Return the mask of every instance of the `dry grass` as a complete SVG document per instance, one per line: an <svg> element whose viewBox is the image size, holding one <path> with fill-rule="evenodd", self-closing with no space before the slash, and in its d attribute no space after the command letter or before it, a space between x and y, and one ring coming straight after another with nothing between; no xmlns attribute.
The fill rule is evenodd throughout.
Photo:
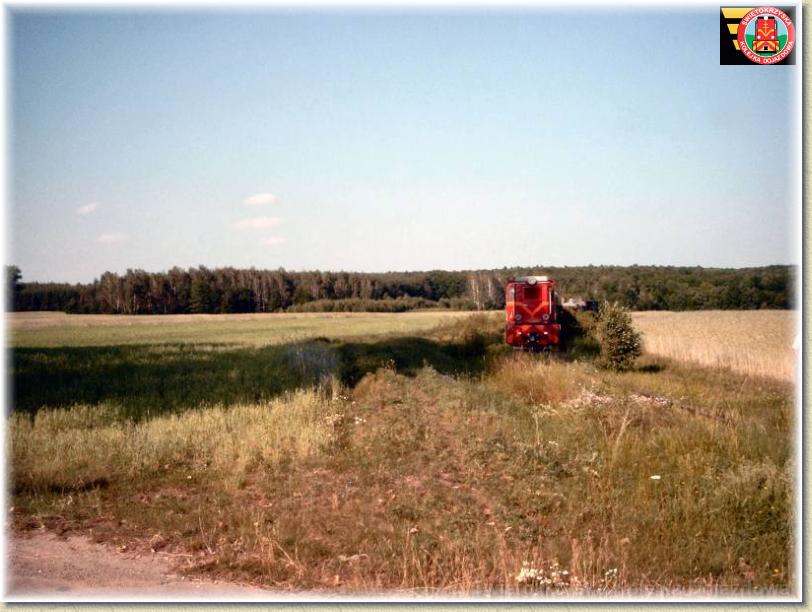
<svg viewBox="0 0 812 612"><path fill-rule="evenodd" d="M90 533L97 540L142 551L162 549L183 560L182 570L254 583L285 591L314 590L329 594L540 596L572 597L648 593L789 594L794 578L792 539L792 387L788 383L663 360L624 374L599 370L588 360L572 361L541 355L503 355L495 317L479 317L434 330L434 335L467 341L452 350L438 341L409 338L337 350L341 359L360 359L359 381L351 391L324 377L321 387L287 393L269 402L190 407L179 413L130 420L115 401L58 409L42 406L34 417L13 414L8 421L14 527ZM454 376L418 364L431 357ZM365 367L389 356L389 366Z"/></svg>
<svg viewBox="0 0 812 612"><path fill-rule="evenodd" d="M516 353L499 361L486 379L487 383L513 397L535 404L559 403L576 397L591 384L595 371L587 368L583 364L560 361L552 357L520 353Z"/></svg>
<svg viewBox="0 0 812 612"><path fill-rule="evenodd" d="M202 409L137 423L121 420L113 409L42 410L34 420L13 416L10 422L15 526L91 531L96 539L135 549L164 548L186 559L188 571L253 582L284 590L314 589L339 593L514 595L546 593L569 597L682 589L717 592L740 589L785 592L791 580L790 515L791 497L789 427L792 403L781 388L738 377L721 384L705 371L638 372L628 376L597 371L588 364L510 358L493 363L494 374L481 379L456 379L425 369L412 379L385 367L365 377L347 398L342 390L300 392L264 405ZM517 387L522 378L544 381Z"/></svg>
<svg viewBox="0 0 812 612"><path fill-rule="evenodd" d="M791 382L794 378L797 355L793 347L795 336L794 320L796 315L793 311L698 311L694 312L641 312L633 314L634 325L644 334L644 350L648 353L684 361L690 361L708 366L727 368L745 374L770 377Z"/></svg>

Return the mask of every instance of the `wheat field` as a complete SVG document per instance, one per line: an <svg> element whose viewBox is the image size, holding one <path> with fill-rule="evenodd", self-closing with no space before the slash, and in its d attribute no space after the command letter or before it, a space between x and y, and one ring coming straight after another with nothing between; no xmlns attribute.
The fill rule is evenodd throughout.
<svg viewBox="0 0 812 612"><path fill-rule="evenodd" d="M769 377L791 382L795 376L795 365L801 348L792 348L796 341L796 313L792 311L763 310L751 311L638 312L633 314L634 324L643 334L645 352L674 359L730 369L745 374Z"/></svg>

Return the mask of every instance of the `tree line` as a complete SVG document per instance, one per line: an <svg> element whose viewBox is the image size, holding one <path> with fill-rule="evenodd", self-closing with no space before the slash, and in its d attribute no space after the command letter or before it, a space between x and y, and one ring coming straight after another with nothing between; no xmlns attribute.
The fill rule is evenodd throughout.
<svg viewBox="0 0 812 612"><path fill-rule="evenodd" d="M792 265L734 269L657 266L603 266L504 268L495 270L368 273L270 270L201 267L153 273L131 269L123 274L106 272L93 282L83 284L24 282L19 267L7 266L8 306L19 311L55 310L71 313L137 314L238 313L295 311L399 311L436 307L469 310L500 309L504 307L504 286L510 277L531 274L546 274L557 281L560 295L617 303L631 310L671 310L792 308L792 286L797 271Z"/></svg>

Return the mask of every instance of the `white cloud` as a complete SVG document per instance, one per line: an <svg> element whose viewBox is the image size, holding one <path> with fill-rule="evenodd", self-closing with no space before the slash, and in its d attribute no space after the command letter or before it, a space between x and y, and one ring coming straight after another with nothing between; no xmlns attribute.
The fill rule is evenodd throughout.
<svg viewBox="0 0 812 612"><path fill-rule="evenodd" d="M255 207L268 205L273 203L277 200L276 196L270 193L257 193L246 198L243 203L248 206L253 206Z"/></svg>
<svg viewBox="0 0 812 612"><path fill-rule="evenodd" d="M277 236L273 236L263 239L259 244L270 246L278 245L286 242L286 238Z"/></svg>
<svg viewBox="0 0 812 612"><path fill-rule="evenodd" d="M250 230L265 229L274 227L280 224L282 220L277 217L257 217L240 220L235 224L235 228L239 230Z"/></svg>
<svg viewBox="0 0 812 612"><path fill-rule="evenodd" d="M76 209L76 213L80 215L87 215L95 211L98 207L98 202L92 202L85 205L81 206Z"/></svg>
<svg viewBox="0 0 812 612"><path fill-rule="evenodd" d="M125 242L128 240L127 234L118 232L114 233L108 233L100 235L97 239L97 242L103 244L113 244Z"/></svg>

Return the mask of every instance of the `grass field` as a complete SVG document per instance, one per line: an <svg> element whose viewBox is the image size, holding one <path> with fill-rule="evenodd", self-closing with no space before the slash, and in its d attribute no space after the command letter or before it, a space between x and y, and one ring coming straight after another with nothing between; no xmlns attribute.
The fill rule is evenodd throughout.
<svg viewBox="0 0 812 612"><path fill-rule="evenodd" d="M731 369L744 374L772 377L792 382L795 372L796 352L793 348L795 313L791 311L695 311L691 312L640 312L633 315L634 324L644 335L644 347L647 352L682 361L689 361L704 365Z"/></svg>
<svg viewBox="0 0 812 612"><path fill-rule="evenodd" d="M206 315L165 315L143 316L119 315L71 315L55 312L38 312L14 313L7 315L9 342L12 346L31 347L64 347L172 344L223 344L251 346L267 346L326 336L334 339L386 334L409 334L428 330L445 321L467 316L467 313L443 310L394 313L325 313Z"/></svg>
<svg viewBox="0 0 812 612"><path fill-rule="evenodd" d="M792 384L653 356L644 357L635 371L621 374L597 369L587 351L556 357L515 355L501 343L501 316L409 313L392 315L220 318L146 322L118 318L87 328L77 316L67 325L15 316L12 338L13 413L8 420L14 528L78 532L130 550L165 550L179 555L183 571L251 582L286 591L310 589L325 593L446 594L544 597L642 593L787 593L793 582ZM284 335L304 321L313 324L290 338ZM377 335L366 338L364 325L374 323Z"/></svg>

